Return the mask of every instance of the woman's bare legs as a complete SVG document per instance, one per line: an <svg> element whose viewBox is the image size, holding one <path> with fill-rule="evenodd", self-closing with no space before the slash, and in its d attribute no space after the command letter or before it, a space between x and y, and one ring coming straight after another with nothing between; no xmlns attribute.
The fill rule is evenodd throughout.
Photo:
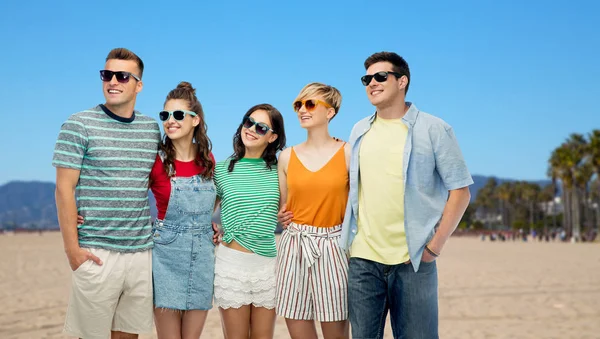
<svg viewBox="0 0 600 339"><path fill-rule="evenodd" d="M286 323L291 339L316 339L318 338L314 320L302 320L290 319L286 318Z"/></svg>
<svg viewBox="0 0 600 339"><path fill-rule="evenodd" d="M269 309L262 307L258 307L252 306L251 310L250 329L250 339L272 339L274 335L274 331L276 316L275 309Z"/></svg>
<svg viewBox="0 0 600 339"><path fill-rule="evenodd" d="M160 308L155 308L154 311L155 322L157 333L158 339L181 339L181 322L183 311Z"/></svg>
<svg viewBox="0 0 600 339"><path fill-rule="evenodd" d="M346 320L342 321L326 322L321 322L321 328L325 339L339 339L337 338L348 339L349 337L349 322Z"/></svg>
<svg viewBox="0 0 600 339"><path fill-rule="evenodd" d="M207 317L208 311L202 310L191 310L189 311L185 311L182 318L181 327L181 339L196 339L200 338Z"/></svg>
<svg viewBox="0 0 600 339"><path fill-rule="evenodd" d="M250 330L251 309L251 305L245 305L239 308L229 308L227 309L219 308L221 316L225 338L230 339L248 339Z"/></svg>

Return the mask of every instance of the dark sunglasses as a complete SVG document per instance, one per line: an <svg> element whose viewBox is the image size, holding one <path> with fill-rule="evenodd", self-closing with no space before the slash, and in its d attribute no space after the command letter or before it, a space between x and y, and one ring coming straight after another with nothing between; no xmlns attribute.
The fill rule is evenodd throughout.
<svg viewBox="0 0 600 339"><path fill-rule="evenodd" d="M197 115L195 112L183 110L177 110L173 111L162 111L159 113L159 117L161 121L166 121L170 119L171 114L176 121L180 121L184 120L186 114L193 116Z"/></svg>
<svg viewBox="0 0 600 339"><path fill-rule="evenodd" d="M325 102L321 100L315 99L309 99L307 100L301 100L295 101L293 105L294 111L298 112L302 107L303 106L304 106L306 110L310 112L314 110L318 104L322 104L324 106L328 108L332 108L332 106Z"/></svg>
<svg viewBox="0 0 600 339"><path fill-rule="evenodd" d="M262 136L266 135L268 131L275 133L269 126L264 123L260 123L255 121L254 119L250 117L246 117L244 120L243 125L244 128L249 129L253 126L256 126L255 130L258 135Z"/></svg>
<svg viewBox="0 0 600 339"><path fill-rule="evenodd" d="M112 80L113 76L115 76L118 82L121 83L128 83L130 79L130 77L132 77L138 81L141 81L141 79L135 75L129 72L123 71L118 71L114 72L109 70L100 70L100 76L101 80L105 82L109 82Z"/></svg>
<svg viewBox="0 0 600 339"><path fill-rule="evenodd" d="M376 73L372 75L365 75L361 77L362 84L367 87L371 82L373 78L378 82L384 82L388 79L388 75L391 74L395 76L397 78L401 78L402 74L396 72L388 71L390 72L382 71Z"/></svg>

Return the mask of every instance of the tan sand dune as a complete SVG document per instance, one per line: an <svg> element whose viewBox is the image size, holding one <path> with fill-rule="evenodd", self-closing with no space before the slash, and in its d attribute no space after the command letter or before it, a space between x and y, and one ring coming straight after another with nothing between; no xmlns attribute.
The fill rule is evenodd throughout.
<svg viewBox="0 0 600 339"><path fill-rule="evenodd" d="M438 262L440 285L440 338L577 338L600 338L600 244L526 243L517 242L501 243L482 242L474 238L452 238ZM70 285L69 269L63 252L60 233L0 235L0 339L66 338L61 334ZM222 338L218 311L211 310L202 338ZM288 338L284 320L279 317L276 327L276 338ZM386 338L392 338L389 323ZM143 339L156 338L144 335Z"/></svg>

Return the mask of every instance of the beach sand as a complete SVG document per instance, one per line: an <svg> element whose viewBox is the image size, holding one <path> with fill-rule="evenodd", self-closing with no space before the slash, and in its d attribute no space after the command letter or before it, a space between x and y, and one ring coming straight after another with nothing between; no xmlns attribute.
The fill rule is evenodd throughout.
<svg viewBox="0 0 600 339"><path fill-rule="evenodd" d="M483 242L475 238L451 238L438 262L439 278L440 338L474 338L600 338L600 244L536 243L508 242ZM57 232L38 234L0 234L0 339L65 338L62 332L70 285L70 273L62 247L61 235ZM202 338L223 338L218 311L214 308L209 314ZM275 338L289 338L283 318L277 318ZM385 338L392 338L389 320ZM140 336L144 339L155 338L155 336Z"/></svg>

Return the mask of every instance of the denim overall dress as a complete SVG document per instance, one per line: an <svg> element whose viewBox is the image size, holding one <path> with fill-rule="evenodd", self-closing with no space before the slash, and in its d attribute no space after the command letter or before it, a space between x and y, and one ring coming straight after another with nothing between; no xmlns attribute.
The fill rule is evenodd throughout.
<svg viewBox="0 0 600 339"><path fill-rule="evenodd" d="M212 309L214 273L215 262L212 225L211 221L216 195L216 190L212 179L203 179L199 174L191 177L171 177L171 191L167 211L163 220L156 219L153 229L154 248L152 257L153 273L154 303L155 307L179 310L207 310Z"/></svg>

